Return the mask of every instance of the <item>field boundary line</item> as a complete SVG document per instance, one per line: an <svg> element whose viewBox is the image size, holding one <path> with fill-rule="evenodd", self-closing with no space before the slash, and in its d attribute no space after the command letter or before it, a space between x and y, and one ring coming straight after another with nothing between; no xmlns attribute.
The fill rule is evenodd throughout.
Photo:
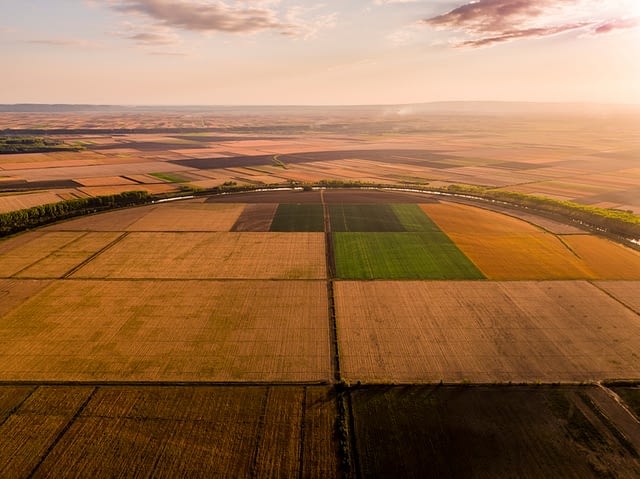
<svg viewBox="0 0 640 479"><path fill-rule="evenodd" d="M91 255L86 259L61 276L62 279L66 279L101 254L112 247L123 239L129 235L129 232L124 232L111 242L96 252Z"/></svg>
<svg viewBox="0 0 640 479"><path fill-rule="evenodd" d="M91 231L85 231L87 232L82 232L83 234L66 243L62 246L51 252L45 256L32 263L11 275L9 278L14 279L23 279L17 276L17 275L26 270L46 259L52 256L56 253L62 250L68 246L78 241L88 235ZM45 279L44 277L39 279Z"/></svg>
<svg viewBox="0 0 640 479"><path fill-rule="evenodd" d="M263 438L265 429L266 420L266 416L268 405L270 392L270 388L267 386L263 399L262 410L259 417L257 426L255 444L251 465L250 477L254 478L258 477L258 462L261 446L261 442Z"/></svg>
<svg viewBox="0 0 640 479"><path fill-rule="evenodd" d="M605 289L600 286L595 282L599 280L588 280L587 282L608 296L612 299L620 304L629 310L637 316L640 317L640 311L636 311L635 309ZM612 281L617 281L615 280L609 280Z"/></svg>
<svg viewBox="0 0 640 479"><path fill-rule="evenodd" d="M15 406L8 411L6 417L1 421L0 422L0 426L2 426L11 416L17 412L20 408L37 390L39 386L35 386L25 397L22 401L21 401Z"/></svg>
<svg viewBox="0 0 640 479"><path fill-rule="evenodd" d="M335 259L333 247L331 225L329 209L324 197L324 190L320 190L320 196L323 210L323 214L325 235L325 252L327 276L327 295L330 344L330 350L335 381L340 382L342 378L337 330L337 325L334 288L334 281L336 277L336 272Z"/></svg>
<svg viewBox="0 0 640 479"><path fill-rule="evenodd" d="M21 386L32 386L36 387L43 386L79 387L83 386L88 387L253 387L257 388L272 387L290 387L294 386L303 387L309 387L332 386L332 383L326 380L316 381L244 381L158 381L151 380L147 381L132 381L120 380L110 381L90 380L86 381L76 380L63 381L29 380L0 380L0 387Z"/></svg>
<svg viewBox="0 0 640 479"><path fill-rule="evenodd" d="M300 426L299 449L298 468L299 466L298 475L298 479L304 479L304 455L306 432L305 422L306 420L306 413L308 398L307 388L306 385L303 389L303 394L301 407Z"/></svg>
<svg viewBox="0 0 640 479"><path fill-rule="evenodd" d="M66 434L71 427L82 413L90 401L92 400L99 388L96 386L88 395L84 402L80 406L59 433L54 440L48 447L44 454L41 457L38 462L27 476L31 479L60 441Z"/></svg>

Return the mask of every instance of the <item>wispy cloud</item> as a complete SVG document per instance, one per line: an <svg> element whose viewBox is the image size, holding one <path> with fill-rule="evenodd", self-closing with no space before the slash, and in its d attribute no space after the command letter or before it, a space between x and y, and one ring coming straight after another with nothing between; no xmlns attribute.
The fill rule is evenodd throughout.
<svg viewBox="0 0 640 479"><path fill-rule="evenodd" d="M611 33L616 31L634 29L640 27L640 17L636 17L634 18L625 18L609 20L602 23L597 26L593 31L594 34L604 34Z"/></svg>
<svg viewBox="0 0 640 479"><path fill-rule="evenodd" d="M460 31L469 38L455 44L459 47L482 47L524 38L541 38L572 31L580 30L590 35L597 35L613 31L638 27L638 19L607 19L607 3L593 0L478 0L460 6L446 13L426 19L422 23L438 29Z"/></svg>
<svg viewBox="0 0 640 479"><path fill-rule="evenodd" d="M99 48L98 44L81 39L53 38L47 39L34 39L26 40L25 43L40 45L67 47Z"/></svg>
<svg viewBox="0 0 640 479"><path fill-rule="evenodd" d="M112 8L123 13L146 17L165 26L191 31L205 32L252 33L266 30L289 31L293 26L281 22L273 9L267 7L270 2L236 2L236 6L231 6L221 1L206 2L195 0L111 0Z"/></svg>

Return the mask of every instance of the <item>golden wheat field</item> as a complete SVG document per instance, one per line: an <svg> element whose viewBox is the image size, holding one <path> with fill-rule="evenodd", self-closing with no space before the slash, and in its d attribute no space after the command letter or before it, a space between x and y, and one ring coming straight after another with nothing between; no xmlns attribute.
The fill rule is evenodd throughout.
<svg viewBox="0 0 640 479"><path fill-rule="evenodd" d="M336 282L336 317L343 372L350 382L467 382L478 383L507 382L580 382L640 375L640 358L636 353L640 345L640 323L636 314L588 282L392 282Z"/></svg>
<svg viewBox="0 0 640 479"><path fill-rule="evenodd" d="M239 279L321 279L326 277L324 238L321 233L245 233L225 232L203 233L161 233L131 232L112 247L73 274L73 278L158 278L209 279L216 278Z"/></svg>
<svg viewBox="0 0 640 479"><path fill-rule="evenodd" d="M89 380L238 381L328 380L331 376L326 288L323 282L315 281L135 281L60 280L47 286L4 314L0 326L0 361L3 365L0 380L63 381ZM4 284L16 304L24 297L25 289L16 284Z"/></svg>

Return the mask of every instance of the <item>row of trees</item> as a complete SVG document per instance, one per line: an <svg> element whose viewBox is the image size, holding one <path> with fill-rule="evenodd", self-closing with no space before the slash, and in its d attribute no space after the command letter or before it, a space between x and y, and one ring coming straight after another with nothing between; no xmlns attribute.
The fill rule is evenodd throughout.
<svg viewBox="0 0 640 479"><path fill-rule="evenodd" d="M31 228L44 225L58 220L97 212L111 209L144 204L152 201L152 197L147 191L132 191L118 194L68 200L0 214L0 237L10 235Z"/></svg>

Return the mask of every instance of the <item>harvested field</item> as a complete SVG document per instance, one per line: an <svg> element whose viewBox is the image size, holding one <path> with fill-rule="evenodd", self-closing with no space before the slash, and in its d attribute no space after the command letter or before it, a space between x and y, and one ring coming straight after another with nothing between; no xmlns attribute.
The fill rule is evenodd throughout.
<svg viewBox="0 0 640 479"><path fill-rule="evenodd" d="M319 204L280 204L277 208L270 227L270 231L275 232L324 232L324 226L323 206Z"/></svg>
<svg viewBox="0 0 640 479"><path fill-rule="evenodd" d="M243 204L213 204L193 203L189 201L161 205L148 210L147 214L128 226L126 231L229 231L245 208Z"/></svg>
<svg viewBox="0 0 640 479"><path fill-rule="evenodd" d="M482 279L482 274L442 232L425 233L332 233L337 276L344 279Z"/></svg>
<svg viewBox="0 0 640 479"><path fill-rule="evenodd" d="M473 232L479 236L515 235L527 235L541 233L540 229L526 222L516 218L477 207L462 204L447 202L424 204L420 206L431 219L447 234L463 234L468 233L471 226L473 227Z"/></svg>
<svg viewBox="0 0 640 479"><path fill-rule="evenodd" d="M592 411L588 395L597 387L382 387L356 389L351 396L361 477L438 477L457 478L532 477L605 477L636 478L640 473L640 462L636 451L640 444L630 445L620 442L621 432L607 420ZM612 399L608 398L611 408L621 409Z"/></svg>
<svg viewBox="0 0 640 479"><path fill-rule="evenodd" d="M597 279L614 280L640 280L640 252L605 239L590 235L573 235L560 237L582 260Z"/></svg>
<svg viewBox="0 0 640 479"><path fill-rule="evenodd" d="M127 185L133 185L138 183L127 178L120 176L103 176L105 177L78 178L73 180L82 186L88 187L91 186L104 186Z"/></svg>
<svg viewBox="0 0 640 479"><path fill-rule="evenodd" d="M17 210L29 208L50 203L55 203L61 201L61 198L56 193L50 192L42 192L40 193L33 193L9 195L4 195L0 196L0 213L3 213ZM0 188L2 187L2 183L0 183Z"/></svg>
<svg viewBox="0 0 640 479"><path fill-rule="evenodd" d="M326 277L325 245L323 233L247 233L225 232L199 233L172 233L132 232L122 240L78 270L73 276L81 278L153 278L198 279L226 278L233 279L321 279Z"/></svg>
<svg viewBox="0 0 640 479"><path fill-rule="evenodd" d="M638 315L587 282L381 282L337 282L335 286L337 327L343 375L352 382L455 382L468 381L472 383L513 382L565 382L592 381L618 377L640 378L640 322Z"/></svg>
<svg viewBox="0 0 640 479"><path fill-rule="evenodd" d="M233 194L212 196L207 199L207 203L267 203L276 204L283 203L296 204L321 203L320 191L301 191L261 191Z"/></svg>
<svg viewBox="0 0 640 479"><path fill-rule="evenodd" d="M50 281L36 280L24 280L0 279L0 317L27 300L32 296L36 294L50 284Z"/></svg>
<svg viewBox="0 0 640 479"><path fill-rule="evenodd" d="M266 232L270 230L271 223L275 214L278 204L268 204L270 203L260 204L255 203L247 205L232 227L230 231L241 232Z"/></svg>
<svg viewBox="0 0 640 479"><path fill-rule="evenodd" d="M156 206L141 206L139 207L129 208L102 213L59 222L45 228L46 231L101 231L107 232L112 231L126 231L128 227L149 213Z"/></svg>
<svg viewBox="0 0 640 479"><path fill-rule="evenodd" d="M593 283L598 287L606 292L628 307L632 309L637 313L640 314L640 281L600 281Z"/></svg>
<svg viewBox="0 0 640 479"><path fill-rule="evenodd" d="M0 254L0 277L9 277L14 275L27 268L34 263L48 256L83 236L83 233L77 232L50 232L43 235L34 236L32 240L21 243L17 243L17 246Z"/></svg>
<svg viewBox="0 0 640 479"><path fill-rule="evenodd" d="M4 477L113 477L122 475L140 477L164 476L169 477L338 477L337 444L334 428L336 405L327 387L292 387L130 386L69 387L47 388L25 388L33 396L20 406L3 426L0 441L5 447L0 453L0 469ZM19 394L0 386L0 398L10 393L20 400ZM36 409L30 404L35 397L43 407ZM61 400L69 401L69 407L61 408ZM87 403L81 409L78 400ZM29 422L33 429L25 431Z"/></svg>
<svg viewBox="0 0 640 479"><path fill-rule="evenodd" d="M9 478L28 477L37 467L46 454L49 447L72 419L90 395L94 388L88 387L65 388L59 387L40 387L21 403L18 409L5 420L0 426L0 476Z"/></svg>
<svg viewBox="0 0 640 479"><path fill-rule="evenodd" d="M93 281L59 280L0 317L0 380L67 381L83 380L182 381L323 381L331 377L326 285L319 281L227 281L221 282L197 281Z"/></svg>
<svg viewBox="0 0 640 479"><path fill-rule="evenodd" d="M587 279L594 277L588 266L554 235L547 233L524 221L503 214L461 204L441 203L420 206L454 242L462 251L489 279L504 280Z"/></svg>
<svg viewBox="0 0 640 479"><path fill-rule="evenodd" d="M53 252L49 255L16 274L15 277L40 279L43 278L59 278L63 276L120 237L122 233L110 232L88 232L72 242Z"/></svg>
<svg viewBox="0 0 640 479"><path fill-rule="evenodd" d="M330 204L329 210L332 232L400 232L405 231L405 229L393 210L389 205L383 204L365 204L361 205L349 204Z"/></svg>

